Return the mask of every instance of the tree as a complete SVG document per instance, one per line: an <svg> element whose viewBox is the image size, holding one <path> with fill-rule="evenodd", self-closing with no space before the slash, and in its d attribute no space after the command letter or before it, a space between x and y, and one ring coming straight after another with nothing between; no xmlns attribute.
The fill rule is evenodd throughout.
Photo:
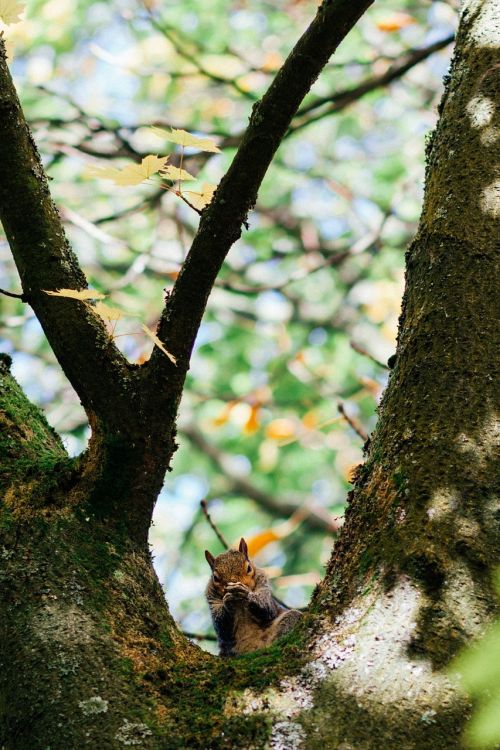
<svg viewBox="0 0 500 750"><path fill-rule="evenodd" d="M6 358L2 366L2 593L1 646L2 744L7 748L66 747L265 747L356 747L453 748L470 707L442 669L460 645L479 632L492 613L491 567L499 552L494 512L494 268L496 236L493 163L494 4L488 1L465 5L438 127L429 145L426 193L419 230L407 256L407 280L396 358L364 464L358 470L343 531L302 626L275 647L235 660L220 660L199 650L177 630L152 567L146 542L153 506L176 445L175 421L191 351L208 296L228 250L240 234L267 168L309 86L370 2L324 2L262 101L256 105L235 157L210 206L203 211L199 229L162 314L157 335L176 360L175 364L156 347L148 363L132 366L114 345L101 319L82 301L50 297L43 290L86 288L86 281L68 244L2 55L1 133L2 175L0 190L1 219L21 278L24 299L34 308L60 364L85 407L93 433L87 451L75 460L69 459L59 439L10 376Z"/></svg>

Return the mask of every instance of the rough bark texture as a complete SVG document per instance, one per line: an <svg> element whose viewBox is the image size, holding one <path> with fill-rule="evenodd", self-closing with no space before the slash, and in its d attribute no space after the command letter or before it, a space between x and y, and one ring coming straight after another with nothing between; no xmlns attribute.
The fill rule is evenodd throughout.
<svg viewBox="0 0 500 750"><path fill-rule="evenodd" d="M23 395L3 360L0 372L1 455L0 556L0 747L10 750L136 747L166 750L177 748L322 748L368 750L390 747L414 750L455 748L469 707L443 668L460 645L479 633L492 615L491 568L498 560L499 537L496 489L494 413L499 394L494 388L497 332L494 327L498 237L492 154L499 122L494 30L500 28L498 5L490 0L465 5L451 77L447 83L440 123L429 145L426 195L419 232L407 256L407 281L395 368L381 408L380 419L353 491L345 527L307 617L290 636L265 651L220 661L188 642L175 627L141 539L132 535L117 511L101 513L95 499L95 476L102 453L72 462L57 437ZM103 484L100 498L117 493ZM118 467L120 442L114 455Z"/></svg>

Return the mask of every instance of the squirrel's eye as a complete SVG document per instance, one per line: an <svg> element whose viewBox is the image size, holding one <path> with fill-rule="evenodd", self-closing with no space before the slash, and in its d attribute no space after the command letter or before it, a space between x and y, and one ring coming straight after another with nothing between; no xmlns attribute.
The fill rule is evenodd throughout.
<svg viewBox="0 0 500 750"><path fill-rule="evenodd" d="M247 574L251 574L253 570L252 566L250 565L252 564L248 564L247 567Z"/></svg>
<svg viewBox="0 0 500 750"><path fill-rule="evenodd" d="M215 572L213 572L213 578L215 582L220 582L220 576Z"/></svg>

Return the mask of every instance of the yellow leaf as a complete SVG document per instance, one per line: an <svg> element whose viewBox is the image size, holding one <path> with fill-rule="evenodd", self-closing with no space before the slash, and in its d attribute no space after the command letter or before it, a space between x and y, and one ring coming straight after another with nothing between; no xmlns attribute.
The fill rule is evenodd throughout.
<svg viewBox="0 0 500 750"><path fill-rule="evenodd" d="M57 296L62 297L71 298L84 301L91 299L103 299L106 297L103 294L94 290L86 289L82 290L66 289L60 289L55 291L41 290L51 296Z"/></svg>
<svg viewBox="0 0 500 750"><path fill-rule="evenodd" d="M144 323L141 327L144 332L155 344L169 359L175 365L177 362L176 358L167 350L161 341Z"/></svg>
<svg viewBox="0 0 500 750"><path fill-rule="evenodd" d="M166 166L169 157L160 157L153 155L149 155L143 158L141 164L133 163L128 165L122 169L118 169L113 167L107 167L91 166L86 171L87 176L110 180L120 186L127 186L138 185Z"/></svg>
<svg viewBox="0 0 500 750"><path fill-rule="evenodd" d="M391 16L376 23L378 29L385 32L392 32L397 31L409 25L416 23L416 20L410 15L402 12L400 13L395 13Z"/></svg>
<svg viewBox="0 0 500 750"><path fill-rule="evenodd" d="M217 186L208 183L204 183L203 187L201 192L191 191L186 191L189 201L196 209L201 210L211 202Z"/></svg>
<svg viewBox="0 0 500 750"><path fill-rule="evenodd" d="M102 302L97 302L92 308L98 315L106 321L119 320L122 316L122 312L117 308L108 305Z"/></svg>
<svg viewBox="0 0 500 750"><path fill-rule="evenodd" d="M21 20L20 15L25 11L25 3L18 0L0 0L0 20L7 25L17 23Z"/></svg>
<svg viewBox="0 0 500 750"><path fill-rule="evenodd" d="M266 437L276 440L282 440L289 439L295 436L296 432L296 424L290 419L286 418L274 419L267 427L266 432Z"/></svg>
<svg viewBox="0 0 500 750"><path fill-rule="evenodd" d="M172 128L170 131L154 126L151 129L152 132L166 140L175 143L184 147L191 147L203 151L215 153L220 153L220 150L211 139L194 136L186 131Z"/></svg>
<svg viewBox="0 0 500 750"><path fill-rule="evenodd" d="M185 170L174 166L170 165L160 171L160 174L169 180L175 181L186 180L193 180L196 178Z"/></svg>

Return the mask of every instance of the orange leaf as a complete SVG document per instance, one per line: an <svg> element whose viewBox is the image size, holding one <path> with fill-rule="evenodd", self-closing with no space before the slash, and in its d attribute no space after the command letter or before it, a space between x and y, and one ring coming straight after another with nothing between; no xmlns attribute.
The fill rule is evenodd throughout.
<svg viewBox="0 0 500 750"><path fill-rule="evenodd" d="M260 426L259 413L260 408L260 404L252 405L250 415L243 428L243 432L246 434L252 434L256 432Z"/></svg>
<svg viewBox="0 0 500 750"><path fill-rule="evenodd" d="M395 13L391 16L381 20L376 24L378 29L385 32L392 32L397 31L409 25L416 23L416 19L408 14L400 12L402 13Z"/></svg>
<svg viewBox="0 0 500 750"><path fill-rule="evenodd" d="M247 543L250 557L256 554L267 545L284 538L290 534L299 526L303 519L308 513L307 507L299 507L288 520L280 524L262 531L247 539Z"/></svg>
<svg viewBox="0 0 500 750"><path fill-rule="evenodd" d="M266 529L246 540L247 541L249 556L253 557L263 548L271 543L276 541L280 538L272 528L270 529Z"/></svg>

